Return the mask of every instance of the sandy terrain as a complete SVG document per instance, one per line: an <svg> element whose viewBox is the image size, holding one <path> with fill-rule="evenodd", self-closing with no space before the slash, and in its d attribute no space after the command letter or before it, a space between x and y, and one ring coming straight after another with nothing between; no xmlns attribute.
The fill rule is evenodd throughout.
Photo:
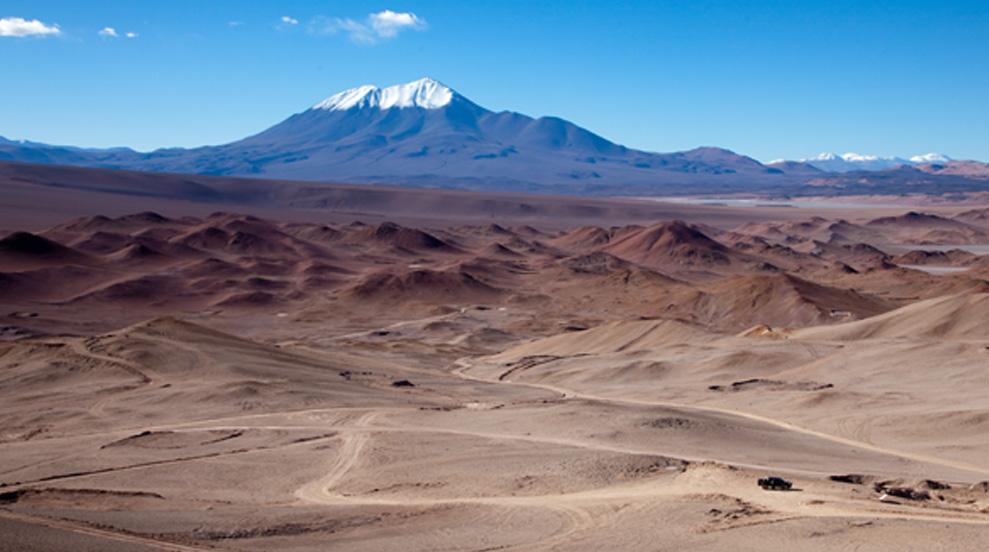
<svg viewBox="0 0 989 552"><path fill-rule="evenodd" d="M542 212L546 225L507 216L501 221L435 212L419 221L385 222L387 208L368 218L333 209L321 219L304 210L283 218L181 208L97 215L81 203L68 219L8 228L0 243L0 550L813 550L983 550L989 537L989 379L989 257L948 247L989 243L989 220L978 207L918 212L866 209L844 217L809 211L697 206L662 205L671 215L619 220L619 207L582 216L578 207ZM793 481L791 491L763 491L755 481L772 474Z"/></svg>

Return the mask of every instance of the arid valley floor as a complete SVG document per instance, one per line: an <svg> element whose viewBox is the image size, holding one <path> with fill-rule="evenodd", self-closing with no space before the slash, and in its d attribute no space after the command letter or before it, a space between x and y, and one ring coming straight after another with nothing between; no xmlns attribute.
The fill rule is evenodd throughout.
<svg viewBox="0 0 989 552"><path fill-rule="evenodd" d="M620 205L544 218L447 216L441 205L417 222L329 209L281 217L276 213L216 212L159 202L152 212L98 214L96 200L86 215L28 225L26 216L5 218L0 246L0 551L410 550L986 550L989 529L989 209L978 207L824 209L657 206L670 215L619 223ZM764 491L755 481L772 474L794 481L791 491Z"/></svg>

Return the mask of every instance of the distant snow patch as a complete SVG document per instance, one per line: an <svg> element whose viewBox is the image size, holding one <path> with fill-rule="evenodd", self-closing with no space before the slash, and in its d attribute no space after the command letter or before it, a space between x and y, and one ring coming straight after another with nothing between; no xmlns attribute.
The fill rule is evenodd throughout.
<svg viewBox="0 0 989 552"><path fill-rule="evenodd" d="M839 172L845 172L859 170L875 171L889 169L897 167L928 163L941 163L950 161L950 157L937 153L929 153L921 155L916 155L908 158L900 157L885 157L873 155L866 155L850 152L839 155L831 152L826 152L813 157L799 160L824 171Z"/></svg>
<svg viewBox="0 0 989 552"><path fill-rule="evenodd" d="M945 163L953 160L949 157L939 153L933 152L921 155L917 155L910 157L910 161L917 164L934 163Z"/></svg>

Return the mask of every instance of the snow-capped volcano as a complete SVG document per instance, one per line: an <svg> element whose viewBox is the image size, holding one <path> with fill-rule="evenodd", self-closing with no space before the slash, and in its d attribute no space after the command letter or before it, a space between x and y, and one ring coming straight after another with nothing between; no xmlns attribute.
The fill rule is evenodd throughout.
<svg viewBox="0 0 989 552"><path fill-rule="evenodd" d="M653 195L688 193L728 193L770 190L777 194L784 186L799 187L806 179L837 178L841 175L822 175L822 171L876 170L920 161L849 154L824 154L804 163L786 162L768 167L749 157L719 148L704 147L682 152L656 153L628 148L555 116L533 117L510 111L493 112L436 80L425 78L384 88L368 84L339 92L252 136L226 144L189 149L171 148L142 153L127 149L89 150L0 140L0 159L135 170L364 183L379 183L576 194ZM929 154L914 158L928 162L945 157Z"/></svg>
<svg viewBox="0 0 989 552"><path fill-rule="evenodd" d="M339 92L265 130L236 142L192 149L167 149L144 153L132 151L81 152L56 148L34 148L0 144L0 158L143 170L313 180L327 180L509 190L536 190L569 193L651 193L657 190L679 190L681 186L703 186L722 190L777 183L790 177L785 170L769 168L748 157L714 147L671 153L652 153L624 147L558 117L533 117L509 111L492 112L435 79L423 78L412 82L384 87L364 85Z"/></svg>
<svg viewBox="0 0 989 552"><path fill-rule="evenodd" d="M382 109L419 107L425 109L438 109L449 105L455 94L453 90L439 82L429 78L424 78L409 83L380 88L374 85L364 85L335 94L313 106L313 109L336 111L357 108L377 108Z"/></svg>
<svg viewBox="0 0 989 552"><path fill-rule="evenodd" d="M889 169L905 165L946 162L951 160L947 156L937 153L929 153L921 155L916 155L908 158L900 157L884 157L872 155L866 155L850 152L839 155L831 152L826 152L813 157L799 160L800 162L808 164L818 169L829 172L874 171Z"/></svg>

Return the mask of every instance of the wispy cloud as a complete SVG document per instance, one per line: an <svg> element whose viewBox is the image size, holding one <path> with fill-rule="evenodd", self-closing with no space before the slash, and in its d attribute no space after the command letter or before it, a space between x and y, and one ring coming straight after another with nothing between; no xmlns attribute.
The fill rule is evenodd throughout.
<svg viewBox="0 0 989 552"><path fill-rule="evenodd" d="M321 35L345 33L352 42L365 45L372 45L385 40L394 38L404 30L422 31L428 27L424 19L411 12L395 12L387 9L382 11L369 14L365 19L360 21L348 18L331 18L323 16L316 17L309 25L309 33Z"/></svg>
<svg viewBox="0 0 989 552"><path fill-rule="evenodd" d="M281 19L282 23L290 25L296 25L300 22L298 20L292 17L285 15L287 16L282 16Z"/></svg>
<svg viewBox="0 0 989 552"><path fill-rule="evenodd" d="M232 28L234 28L239 27L243 25L243 21L235 20L228 22L228 26Z"/></svg>
<svg viewBox="0 0 989 552"><path fill-rule="evenodd" d="M98 35L105 37L112 38L118 38L123 36L129 39L133 39L139 37L138 33L129 31L129 32L124 32L122 36L115 28L107 26L98 31Z"/></svg>
<svg viewBox="0 0 989 552"><path fill-rule="evenodd" d="M18 17L11 17L7 18L0 18L0 37L56 36L62 34L58 24L54 24L48 25L37 19L32 20L28 20Z"/></svg>

